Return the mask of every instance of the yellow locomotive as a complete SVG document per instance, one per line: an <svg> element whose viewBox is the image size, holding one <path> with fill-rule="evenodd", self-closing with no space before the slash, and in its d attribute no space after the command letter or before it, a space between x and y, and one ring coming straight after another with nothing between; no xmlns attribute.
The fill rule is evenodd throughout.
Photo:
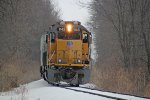
<svg viewBox="0 0 150 100"><path fill-rule="evenodd" d="M79 84L84 84L90 81L90 75L91 55L91 47L92 37L90 32L83 26L82 26L80 22L76 21L60 21L50 27L49 31L41 36L41 42L40 46L41 56L41 64L40 71L41 75L48 83L55 84L59 85L61 81L69 83L70 85L79 86Z"/></svg>

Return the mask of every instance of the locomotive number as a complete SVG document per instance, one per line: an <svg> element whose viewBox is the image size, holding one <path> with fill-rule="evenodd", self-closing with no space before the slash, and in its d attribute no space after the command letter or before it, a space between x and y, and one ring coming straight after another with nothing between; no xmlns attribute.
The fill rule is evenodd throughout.
<svg viewBox="0 0 150 100"><path fill-rule="evenodd" d="M60 31L65 31L65 28L61 27L57 29Z"/></svg>

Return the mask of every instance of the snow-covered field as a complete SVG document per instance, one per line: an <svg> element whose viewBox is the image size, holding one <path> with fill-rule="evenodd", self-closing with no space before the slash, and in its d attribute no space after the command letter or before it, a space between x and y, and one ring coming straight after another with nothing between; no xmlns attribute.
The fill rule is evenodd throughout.
<svg viewBox="0 0 150 100"><path fill-rule="evenodd" d="M37 81L36 81L19 87L9 92L6 92L0 93L0 100L112 100L105 97L102 97L85 93L75 91L66 89L64 88L53 86L50 85L42 79ZM130 100L150 100L148 99L140 98L132 96L129 96L117 94L107 92L103 92L99 91L86 89L78 87L70 87L68 88L75 89L90 92L100 94L107 95L115 97L117 97ZM84 87L88 87L93 85L85 84L87 85L83 85Z"/></svg>

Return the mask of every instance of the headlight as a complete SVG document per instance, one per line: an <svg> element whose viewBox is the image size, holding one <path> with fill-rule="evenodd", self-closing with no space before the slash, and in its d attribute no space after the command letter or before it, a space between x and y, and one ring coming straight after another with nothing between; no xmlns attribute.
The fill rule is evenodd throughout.
<svg viewBox="0 0 150 100"><path fill-rule="evenodd" d="M66 26L68 34L69 33L73 32L72 31L72 27L73 28L72 24L67 24Z"/></svg>
<svg viewBox="0 0 150 100"><path fill-rule="evenodd" d="M82 61L79 59L76 61L79 63Z"/></svg>
<svg viewBox="0 0 150 100"><path fill-rule="evenodd" d="M60 59L58 59L58 62L61 63L63 61Z"/></svg>

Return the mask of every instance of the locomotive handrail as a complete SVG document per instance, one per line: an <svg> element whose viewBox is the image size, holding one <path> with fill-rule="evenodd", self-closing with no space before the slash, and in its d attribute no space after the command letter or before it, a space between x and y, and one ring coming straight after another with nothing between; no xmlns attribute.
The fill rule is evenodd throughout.
<svg viewBox="0 0 150 100"><path fill-rule="evenodd" d="M55 49L52 55L49 60L50 62L52 58L55 53Z"/></svg>

